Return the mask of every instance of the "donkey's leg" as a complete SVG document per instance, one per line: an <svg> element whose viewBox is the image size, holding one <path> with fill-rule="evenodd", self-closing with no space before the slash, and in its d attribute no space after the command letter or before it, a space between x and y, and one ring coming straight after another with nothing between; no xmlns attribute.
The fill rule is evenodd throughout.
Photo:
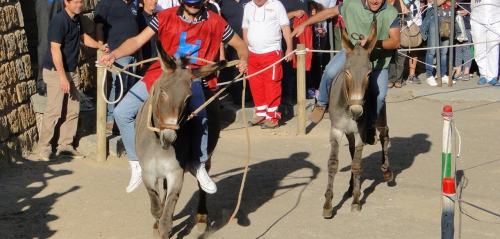
<svg viewBox="0 0 500 239"><path fill-rule="evenodd" d="M339 130L332 127L330 132L330 136L331 150L328 162L328 181L327 188L325 194L325 202L323 208L323 218L332 218L332 211L333 207L331 202L333 198L333 184L335 175L338 171L338 161L339 145L341 141L343 133Z"/></svg>
<svg viewBox="0 0 500 239"><path fill-rule="evenodd" d="M145 185L148 193L150 197L151 208L150 209L153 216L157 221L161 218L162 214L162 208L158 186L157 179L154 175L149 173L145 170L142 170L142 176L143 182Z"/></svg>
<svg viewBox="0 0 500 239"><path fill-rule="evenodd" d="M160 219L159 224L160 237L163 239L167 239L172 231L173 223L173 215L176 204L182 188L183 182L183 168L179 168L169 171L166 175L167 185L167 189L165 205L163 209L163 213Z"/></svg>
<svg viewBox="0 0 500 239"><path fill-rule="evenodd" d="M353 212L360 211L361 207L359 199L361 194L360 189L360 183L361 185L360 179L363 168L362 161L362 152L364 144L361 138L359 132L353 135L355 143L355 147L351 165L351 170L353 177L352 176L353 188L353 200L351 206L351 211Z"/></svg>
<svg viewBox="0 0 500 239"><path fill-rule="evenodd" d="M390 143L389 132L389 128L387 125L386 108L385 104L381 110L381 111L377 120L377 129L379 132L379 139L381 143L382 147L382 164L381 169L383 173L383 176L385 180L390 181L393 179L393 174L389 164L388 153L388 148Z"/></svg>
<svg viewBox="0 0 500 239"><path fill-rule="evenodd" d="M352 159L354 158L355 148L355 139L353 134L346 134L346 137L348 141L350 154ZM354 176L351 170L351 175L349 183L349 187L348 191L351 196L352 196L353 190L354 188L353 181Z"/></svg>

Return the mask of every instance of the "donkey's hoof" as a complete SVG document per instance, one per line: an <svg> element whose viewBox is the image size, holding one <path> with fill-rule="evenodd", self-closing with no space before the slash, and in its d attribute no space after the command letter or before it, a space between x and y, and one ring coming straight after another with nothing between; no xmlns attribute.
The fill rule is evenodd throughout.
<svg viewBox="0 0 500 239"><path fill-rule="evenodd" d="M197 214L198 222L197 220L198 230L200 232L205 232L207 228L207 215L205 214Z"/></svg>
<svg viewBox="0 0 500 239"><path fill-rule="evenodd" d="M329 219L333 217L333 213L331 208L329 209L327 209L323 208L323 216L325 219Z"/></svg>
<svg viewBox="0 0 500 239"><path fill-rule="evenodd" d="M158 222L155 222L154 226L153 227L153 238L160 238L160 233L158 227Z"/></svg>
<svg viewBox="0 0 500 239"><path fill-rule="evenodd" d="M351 212L359 212L361 210L361 206L358 204L352 204L351 207Z"/></svg>
<svg viewBox="0 0 500 239"><path fill-rule="evenodd" d="M384 173L383 174L384 179L387 181L392 181L393 179L393 172L390 170L389 170Z"/></svg>

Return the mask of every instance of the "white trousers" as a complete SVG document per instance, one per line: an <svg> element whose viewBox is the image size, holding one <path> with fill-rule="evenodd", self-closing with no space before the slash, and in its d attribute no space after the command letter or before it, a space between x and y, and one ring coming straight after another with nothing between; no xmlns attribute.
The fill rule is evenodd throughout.
<svg viewBox="0 0 500 239"><path fill-rule="evenodd" d="M499 55L500 47L499 49L500 33L500 6L496 6L496 4L486 4L483 6L476 6L472 9L471 18L471 27L473 42L478 43L474 45L475 56L474 57L478 66L481 77L485 77L487 81L491 81L494 78L498 78L499 66ZM487 41L494 41L496 42L482 43Z"/></svg>

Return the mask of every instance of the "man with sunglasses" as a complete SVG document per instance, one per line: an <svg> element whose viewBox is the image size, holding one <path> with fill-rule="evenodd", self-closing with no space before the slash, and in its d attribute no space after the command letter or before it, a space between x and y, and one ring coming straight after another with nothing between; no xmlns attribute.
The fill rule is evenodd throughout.
<svg viewBox="0 0 500 239"><path fill-rule="evenodd" d="M189 55L213 61L219 50L220 42L225 42L237 50L240 62L236 67L242 72L246 72L248 53L247 46L244 42L220 16L205 9L203 0L180 0L180 6L164 10L158 13L144 30L137 36L129 39L109 54L103 56L98 62L108 66L112 65L115 60L132 53L148 42L153 36L158 35L158 39L167 53L176 57ZM150 88L163 72L158 60L147 71L145 77L134 86L124 98L121 103L114 111L115 118L122 135L123 142L132 167L132 176L126 192L132 192L142 182L141 171L135 152L135 131L134 127L135 117L142 104L149 96ZM208 135L206 111L202 110L192 120L195 133L194 137L200 150L194 150L193 161L196 172L196 176L202 189L211 195L217 191L216 185L210 178L206 171L204 162L208 161L207 150ZM193 92L190 101L189 109L194 110L204 103L205 99L203 93L201 80L194 80L191 87ZM206 63L191 59L189 67L196 67L207 64Z"/></svg>

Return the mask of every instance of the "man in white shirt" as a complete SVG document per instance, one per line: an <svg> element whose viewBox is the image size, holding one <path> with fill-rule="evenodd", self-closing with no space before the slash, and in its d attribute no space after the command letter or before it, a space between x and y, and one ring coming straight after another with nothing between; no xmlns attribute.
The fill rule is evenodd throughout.
<svg viewBox="0 0 500 239"><path fill-rule="evenodd" d="M292 40L288 17L285 9L281 2L277 0L254 0L245 6L242 27L244 40L249 47L248 74L252 74L276 62L282 57L281 46L281 41L282 33L287 46L286 55L292 52ZM263 129L269 128L270 129L278 127L278 122L282 115L277 110L281 102L281 79L284 75L280 63L273 67L249 79L250 86L255 105L257 109L255 118L247 123L251 126L260 124ZM289 57L285 60L290 61L292 57Z"/></svg>
<svg viewBox="0 0 500 239"><path fill-rule="evenodd" d="M159 12L166 9L178 6L180 6L179 0L158 0L158 2L156 8L156 12Z"/></svg>

